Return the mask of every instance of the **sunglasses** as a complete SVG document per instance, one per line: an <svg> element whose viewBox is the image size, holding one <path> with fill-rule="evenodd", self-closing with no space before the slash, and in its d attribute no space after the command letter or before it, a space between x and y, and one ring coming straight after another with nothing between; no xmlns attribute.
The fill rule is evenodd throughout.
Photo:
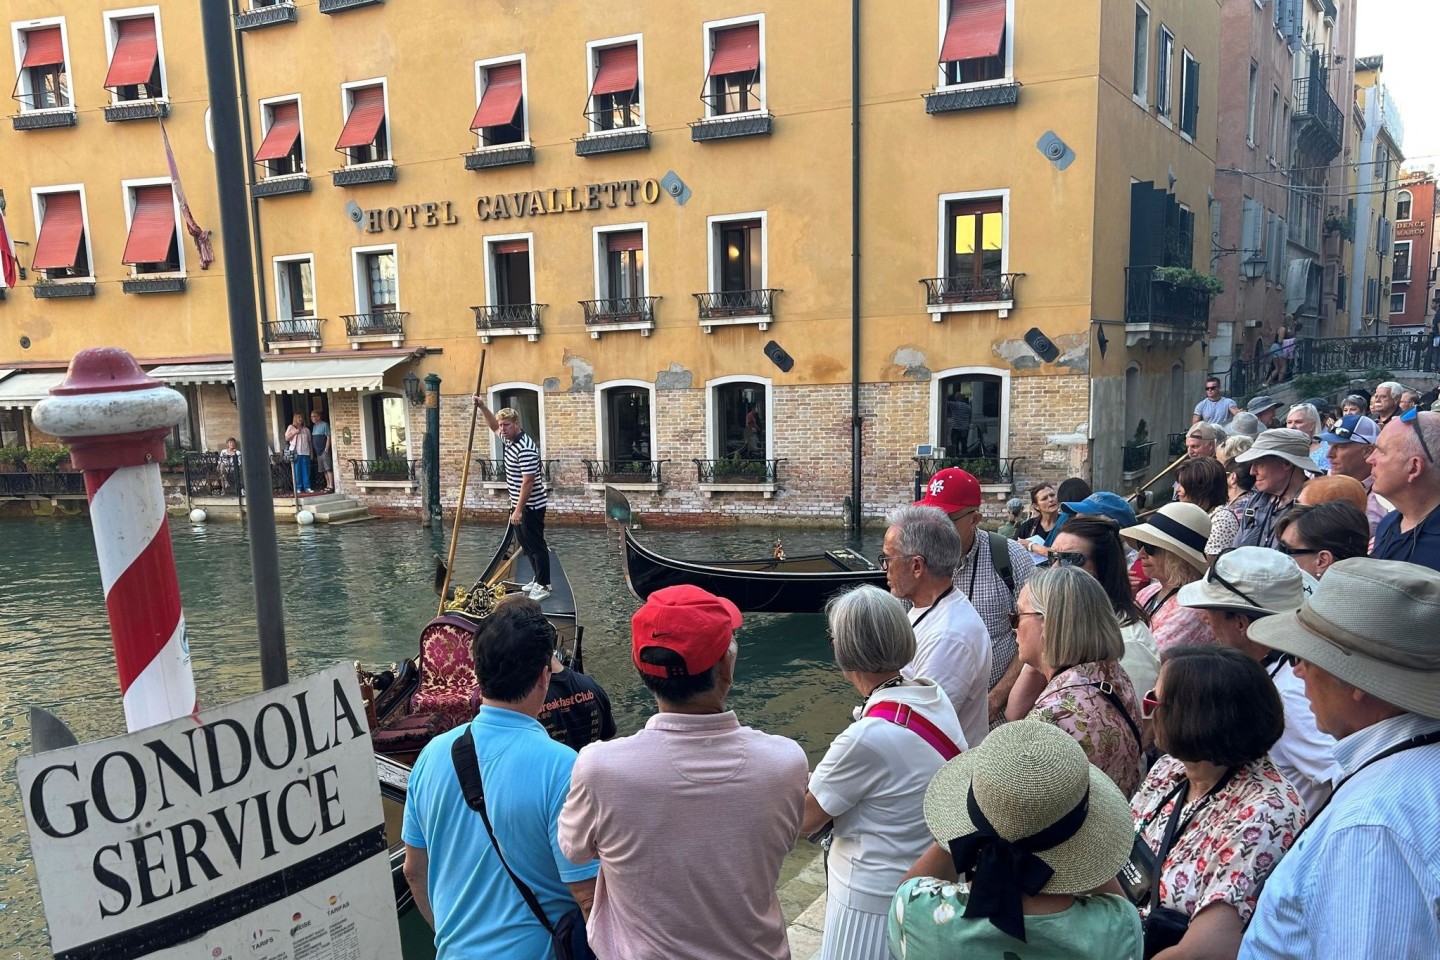
<svg viewBox="0 0 1440 960"><path fill-rule="evenodd" d="M1161 704L1155 689L1151 689L1143 695L1141 702L1141 715L1142 719L1149 720L1154 718L1155 711Z"/></svg>
<svg viewBox="0 0 1440 960"><path fill-rule="evenodd" d="M1401 422L1411 425L1414 431L1428 462L1434 465L1435 459L1429 447L1418 420L1419 408L1411 408L1403 413L1400 418Z"/></svg>
<svg viewBox="0 0 1440 960"><path fill-rule="evenodd" d="M1219 391L1221 387L1212 385L1205 387L1206 392Z"/></svg>
<svg viewBox="0 0 1440 960"><path fill-rule="evenodd" d="M1322 551L1318 549L1294 547L1288 545L1277 541L1274 548L1283 554L1291 557L1305 555L1317 554Z"/></svg>
<svg viewBox="0 0 1440 960"><path fill-rule="evenodd" d="M1043 618L1043 614L1038 612L1030 611L1023 612L1015 611L1011 611L1008 616L1010 625L1012 630L1018 630L1022 617L1031 616Z"/></svg>
<svg viewBox="0 0 1440 960"><path fill-rule="evenodd" d="M1140 552L1147 556L1153 557L1160 552L1162 548L1146 543L1141 542L1137 542L1137 547Z"/></svg>
<svg viewBox="0 0 1440 960"><path fill-rule="evenodd" d="M1077 551L1056 551L1052 550L1046 559L1037 564L1043 566L1061 566L1084 567L1090 558L1087 554Z"/></svg>

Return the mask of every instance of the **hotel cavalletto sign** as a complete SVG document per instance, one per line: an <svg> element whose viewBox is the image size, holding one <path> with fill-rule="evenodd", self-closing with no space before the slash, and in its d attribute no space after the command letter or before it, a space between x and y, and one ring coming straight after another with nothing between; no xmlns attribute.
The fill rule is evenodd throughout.
<svg viewBox="0 0 1440 960"><path fill-rule="evenodd" d="M480 196L473 202L475 218L482 222L627 207L656 203L663 192L659 180L653 179L614 181ZM456 224L460 222L452 201L434 201L363 210L364 232L373 233Z"/></svg>

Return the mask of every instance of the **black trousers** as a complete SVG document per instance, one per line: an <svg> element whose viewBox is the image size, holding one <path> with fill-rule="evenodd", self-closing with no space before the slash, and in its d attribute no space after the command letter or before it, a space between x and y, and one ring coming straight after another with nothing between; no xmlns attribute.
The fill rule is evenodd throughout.
<svg viewBox="0 0 1440 960"><path fill-rule="evenodd" d="M522 521L517 530L517 536L521 547L530 563L536 582L549 588L551 578L548 546L545 539L544 527L546 507L532 509L527 507L522 512Z"/></svg>

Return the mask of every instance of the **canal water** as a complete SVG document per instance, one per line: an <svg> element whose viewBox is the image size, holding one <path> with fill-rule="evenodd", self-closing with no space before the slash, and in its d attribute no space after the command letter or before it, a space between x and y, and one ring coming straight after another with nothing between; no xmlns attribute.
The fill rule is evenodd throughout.
<svg viewBox="0 0 1440 960"><path fill-rule="evenodd" d="M65 720L83 742L124 732L124 722L93 541L87 519L0 520L0 960L24 960L50 956L15 774L15 760L29 750L28 706L42 706ZM342 660L382 666L416 653L419 629L436 611L430 583L435 553L443 554L449 537L407 521L375 521L340 527L281 527L279 533L290 675L296 678ZM844 727L858 696L833 667L822 618L817 615L749 615L740 636L740 657L732 703L743 723L799 740L815 763L835 733ZM171 529L201 704L221 704L260 691L247 538L239 524L192 525L172 519ZM607 688L622 736L641 727L655 706L637 679L629 658L629 619L638 604L624 584L616 535L597 523L587 527L553 527L548 535L572 582L585 632L585 667ZM669 555L692 558L767 556L778 537L791 555L849 544L876 555L883 530L868 531L860 544L845 543L841 530L727 528L690 531L646 530L646 542ZM501 528L478 523L462 529L455 580L468 584L493 553ZM815 854L804 842L791 860L791 870Z"/></svg>

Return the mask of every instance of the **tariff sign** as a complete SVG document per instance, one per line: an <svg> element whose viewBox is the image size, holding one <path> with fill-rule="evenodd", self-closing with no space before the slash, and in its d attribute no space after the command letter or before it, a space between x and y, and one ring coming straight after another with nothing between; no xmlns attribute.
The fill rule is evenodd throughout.
<svg viewBox="0 0 1440 960"><path fill-rule="evenodd" d="M51 941L56 960L182 960L391 960L401 954L374 756L353 667L341 664L310 677L225 706L110 739L21 758L17 770Z"/></svg>

